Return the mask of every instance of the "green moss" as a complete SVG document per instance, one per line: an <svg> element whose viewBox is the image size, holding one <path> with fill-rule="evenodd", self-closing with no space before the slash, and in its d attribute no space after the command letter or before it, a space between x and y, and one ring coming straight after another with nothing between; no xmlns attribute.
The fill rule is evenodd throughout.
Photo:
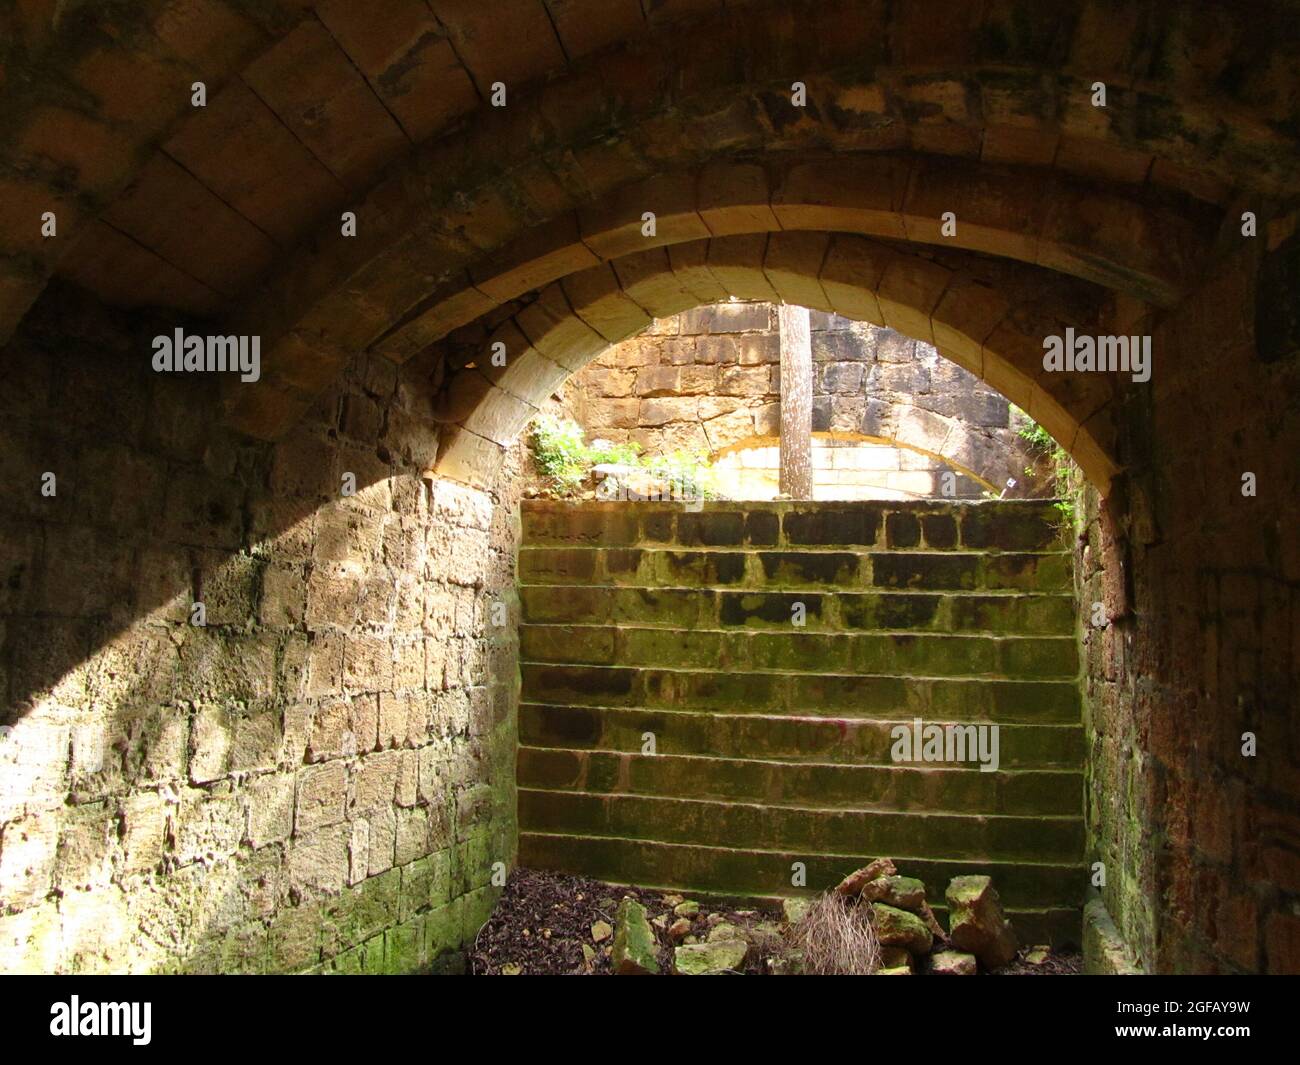
<svg viewBox="0 0 1300 1065"><path fill-rule="evenodd" d="M615 932L612 948L611 961L616 973L624 975L649 975L659 973L658 950L653 930L648 921L645 908L631 898L625 898L619 904L615 919Z"/></svg>
<svg viewBox="0 0 1300 1065"><path fill-rule="evenodd" d="M390 974L409 974L418 972L423 968L427 959L425 951L425 918L420 917L388 929L385 934L384 955L384 970Z"/></svg>

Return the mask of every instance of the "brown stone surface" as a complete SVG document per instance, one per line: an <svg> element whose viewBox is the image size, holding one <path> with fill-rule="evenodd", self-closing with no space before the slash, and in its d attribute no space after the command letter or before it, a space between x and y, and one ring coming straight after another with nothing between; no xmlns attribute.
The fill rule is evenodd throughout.
<svg viewBox="0 0 1300 1065"><path fill-rule="evenodd" d="M817 311L812 316L814 428L819 434L817 448L897 444L909 450L894 455L818 456L818 495L848 498L872 484L879 493L942 494L939 473L948 467L935 454L956 462L955 496L975 496L1012 478L1026 484L1011 495L1034 490L1023 470L1033 459L1015 430L1020 426L1005 400L944 360L928 345L919 346L889 331ZM724 449L772 447L779 432L779 379L768 370L780 353L773 306L763 303L732 302L704 306L659 322L641 335L609 349L572 379L564 394L590 437L637 443L650 455L670 453L682 446L684 426L691 426L715 460Z"/></svg>
<svg viewBox="0 0 1300 1065"><path fill-rule="evenodd" d="M147 344L112 316L73 303L45 309L0 356L11 381L22 365L49 365L55 336L62 373L58 394L36 379L5 398L5 472L34 485L45 468L59 474L57 496L19 505L32 530L48 529L47 548L11 535L12 517L3 522L6 597L0 631L8 725L0 793L0 967L7 971L299 971L348 965L347 952L365 945L376 971L419 969L472 936L490 898L491 864L513 862L515 806L500 782L513 758L514 628L493 625L492 602L510 603L515 532L493 509L510 497L508 477L494 495L423 476L418 454L436 451L438 429L399 393L397 369L366 355L353 360L339 384L281 445L251 445L220 427L217 381L152 374ZM77 897L46 932L43 901L55 889ZM48 420L60 409L60 432L33 439L30 418ZM205 604L206 625L189 624L194 600ZM339 493L346 472L356 474L356 495ZM419 932L408 955L394 953L396 943ZM108 366L105 351L120 354L129 370ZM461 914L451 927L442 911L451 905Z"/></svg>
<svg viewBox="0 0 1300 1065"><path fill-rule="evenodd" d="M4 779L4 969L221 968L379 968L460 937L487 901L473 794L452 813L426 796L473 791L498 751L475 675L493 653L464 589L508 585L507 519L480 512L525 404L551 380L535 362L460 423L434 428L433 402L460 366L439 343L464 326L489 335L508 318L549 363L573 371L646 323L731 296L799 301L921 337L1056 432L1107 502L1089 504L1080 574L1106 620L1086 629L1093 858L1109 870L1102 895L1132 953L1150 970L1296 971L1295 766L1289 694L1296 689L1295 394L1293 199L1296 188L1294 17L1280 1L1239 12L1211 3L973 5L944 20L923 4L867 5L848 0L633 3L386 1L362 19L346 4L145 2L103 5L17 4L6 17L0 336L7 381L0 470L14 495L1 524L0 636L6 705L40 754ZM315 710L360 696L364 721L387 695L418 698L446 729L424 802L361 819L290 834L297 812L273 806L297 794ZM141 350L184 314L263 337L264 379L254 388L148 375ZM716 368L719 382L684 426L729 439L747 416L758 432L772 411L716 402L748 399L769 359L737 342L699 345L678 334L669 366ZM1153 335L1153 380L1071 379L1041 372L1042 339L1066 326ZM646 250L627 229L664 192L664 242ZM833 371L829 394L862 401L861 418L886 418L870 401L853 368ZM140 313L127 327L77 318L89 296ZM105 893L100 881L162 871L166 891ZM432 636L412 623L428 583L440 589ZM211 594L216 621L186 626L187 596ZM60 214L59 236L36 242L32 226L47 203ZM938 431L949 413L911 411L906 432ZM17 489L52 470L61 487L51 500ZM511 106L493 110L482 97L495 79L508 84ZM343 472L361 473L358 498L331 497ZM1244 204L1260 214L1260 238L1239 235ZM811 106L791 108L785 88L806 79ZM950 425L944 439L974 457L979 443ZM338 211L357 210L358 237L338 235ZM956 235L935 232L940 209L957 214ZM190 84L205 81L209 107L191 108ZM1088 100L1097 78L1110 89L1105 109ZM608 226L569 231L572 213ZM878 348L877 366L913 361ZM832 427L859 410L831 404ZM273 807L251 813L253 786Z"/></svg>

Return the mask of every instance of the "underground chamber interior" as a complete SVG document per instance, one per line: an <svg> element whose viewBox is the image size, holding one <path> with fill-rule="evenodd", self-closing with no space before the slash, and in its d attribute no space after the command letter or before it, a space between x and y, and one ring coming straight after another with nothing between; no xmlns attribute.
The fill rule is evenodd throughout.
<svg viewBox="0 0 1300 1065"><path fill-rule="evenodd" d="M300 4L21 5L7 21L0 252L0 971L11 973L785 972L1292 973L1300 971L1294 722L1297 628L1296 30L1288 5L1142 2L1120 16L1103 4L781 2L386 2ZM553 908L549 937L526 914Z"/></svg>

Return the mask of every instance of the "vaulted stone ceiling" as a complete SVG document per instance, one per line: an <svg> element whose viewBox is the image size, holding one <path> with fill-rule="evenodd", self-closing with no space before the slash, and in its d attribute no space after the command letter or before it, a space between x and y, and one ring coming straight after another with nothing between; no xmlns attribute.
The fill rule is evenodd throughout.
<svg viewBox="0 0 1300 1065"><path fill-rule="evenodd" d="M216 319L264 338L266 380L233 401L232 419L255 436L279 435L356 351L373 347L401 363L483 316L495 322L550 283L655 246L814 230L961 249L1074 276L1113 296L1108 319L1130 325L1147 305L1173 304L1206 268L1232 212L1297 188L1300 48L1291 3L1200 3L1019 0L779 3L756 0L387 0L368 4L282 0L165 0L77 7L29 0L7 11L1 183L0 335L7 335L55 272L115 305L152 305ZM58 213L58 238L43 237L38 219L46 209ZM638 228L644 210L658 213L658 234L647 242ZM954 238L937 232L943 209L961 219ZM1071 413L1067 436L1106 404ZM356 212L357 236L341 235L341 212ZM792 106L793 82L806 84L807 107ZM196 81L205 82L206 107L191 105ZM1098 81L1107 87L1104 108L1093 102ZM498 83L507 106L492 106Z"/></svg>

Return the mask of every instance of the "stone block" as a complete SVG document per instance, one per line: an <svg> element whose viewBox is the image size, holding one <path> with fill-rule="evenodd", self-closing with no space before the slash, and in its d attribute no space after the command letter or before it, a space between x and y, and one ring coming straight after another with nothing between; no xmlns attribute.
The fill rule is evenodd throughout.
<svg viewBox="0 0 1300 1065"><path fill-rule="evenodd" d="M295 835L304 835L324 826L333 825L343 820L347 795L347 771L342 763L337 761L300 769L296 775L296 807L294 829Z"/></svg>

